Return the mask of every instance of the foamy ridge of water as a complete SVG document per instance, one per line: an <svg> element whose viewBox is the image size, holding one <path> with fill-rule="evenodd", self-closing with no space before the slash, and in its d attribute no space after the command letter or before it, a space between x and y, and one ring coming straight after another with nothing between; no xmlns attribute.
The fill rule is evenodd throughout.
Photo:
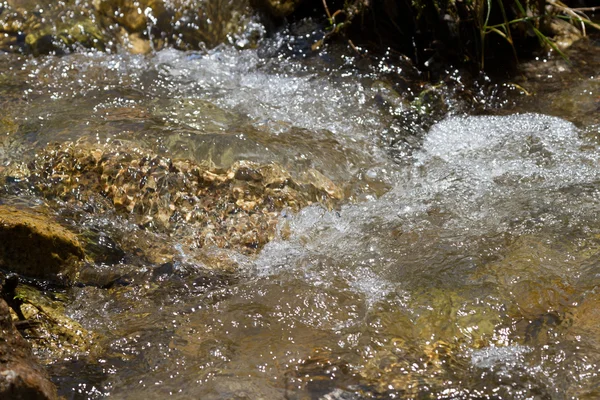
<svg viewBox="0 0 600 400"><path fill-rule="evenodd" d="M255 50L238 50L230 48L219 48L205 54L185 53L174 50L164 50L156 54L156 61L160 65L164 78L183 87L184 94L195 96L208 97L221 107L248 116L258 124L265 125L273 124L273 129L282 124L313 130L327 129L337 135L356 139L369 137L376 130L383 127L375 109L365 105L373 94L354 78L344 79L342 75L335 71L330 71L335 77L335 82L311 72L286 73L270 71ZM297 66L295 61L287 61L292 67ZM362 109L360 115L356 113L356 109Z"/></svg>
<svg viewBox="0 0 600 400"><path fill-rule="evenodd" d="M535 230L563 223L561 219L568 214L573 224L581 224L592 218L600 207L597 189L588 190L600 177L596 164L599 154L597 149L587 150L574 125L558 118L533 113L503 117L452 117L434 126L427 135L422 148L416 155L414 165L398 172L396 187L380 198L369 202L346 205L339 211L327 211L314 205L285 220L292 233L289 240L278 239L267 245L255 263L263 275L282 268L305 269L311 260L325 256L334 259L328 267L345 269L349 286L364 293L373 300L393 291L394 271L423 261L418 254L431 246L440 246L440 252L450 251L442 246L456 247L458 242L467 246L479 236L494 236L502 232L513 231L517 234L523 226L533 225ZM389 234L395 231L405 234L424 234L420 244L399 243ZM366 267L374 273L366 280L358 271ZM451 267L451 260L442 262ZM587 206L574 207L578 202Z"/></svg>

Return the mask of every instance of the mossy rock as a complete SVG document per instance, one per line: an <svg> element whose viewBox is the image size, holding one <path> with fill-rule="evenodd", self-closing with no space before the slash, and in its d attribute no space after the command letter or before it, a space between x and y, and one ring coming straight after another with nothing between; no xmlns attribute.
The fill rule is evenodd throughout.
<svg viewBox="0 0 600 400"><path fill-rule="evenodd" d="M57 223L47 216L28 210L20 209L8 206L0 206L0 267L30 277L65 283L71 282L77 274L80 264L84 258L84 251L76 235Z"/></svg>
<svg viewBox="0 0 600 400"><path fill-rule="evenodd" d="M27 321L32 321L37 324L25 332L26 337L31 338L30 342L34 352L43 364L53 360L99 354L101 350L99 344L100 336L84 328L81 324L67 316L65 308L69 299L63 294L47 292L43 293L31 286L20 284L16 289L16 296L21 303L20 309Z"/></svg>
<svg viewBox="0 0 600 400"><path fill-rule="evenodd" d="M94 48L98 50L105 50L105 44L108 40L108 38L100 27L91 19L84 19L77 21L72 21L57 25L43 25L27 34L24 41L34 54L45 54L55 52L59 52L79 46L86 48Z"/></svg>

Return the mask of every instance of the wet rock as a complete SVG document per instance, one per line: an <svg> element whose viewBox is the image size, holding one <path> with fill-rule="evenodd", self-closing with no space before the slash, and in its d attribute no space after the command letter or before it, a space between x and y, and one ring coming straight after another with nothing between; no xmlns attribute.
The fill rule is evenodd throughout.
<svg viewBox="0 0 600 400"><path fill-rule="evenodd" d="M49 199L60 199L81 207L99 197L104 198L108 212L115 212L148 231L173 234L179 237L194 238L193 247L213 246L241 251L247 254L253 254L273 238L280 213L285 209L295 211L316 202L331 208L342 199L343 193L333 182L316 170L308 170L303 177L293 179L291 175L279 165L272 163L263 165L247 161L239 161L226 169L216 167L210 163L200 164L187 160L173 160L136 147L125 142L101 146L68 144L51 148L41 153L28 167L31 173L27 180ZM169 258L163 258L160 263L169 262ZM129 247L121 243L124 251Z"/></svg>
<svg viewBox="0 0 600 400"><path fill-rule="evenodd" d="M378 346L358 374L375 393L384 394L395 393L401 397L412 398L422 396L424 391L429 390L435 392L444 388L444 381L454 374L454 371L466 371L468 367L464 355L467 349L478 348L488 345L493 339L495 330L500 321L499 317L490 310L489 304L478 303L457 292L429 287L414 293L411 302L415 314L403 313L393 309L378 311L375 320L384 324L386 335L382 335L377 342L386 343Z"/></svg>
<svg viewBox="0 0 600 400"><path fill-rule="evenodd" d="M61 53L73 50L77 47L93 48L104 50L109 40L107 33L88 4L70 1L62 2L51 2L44 4L28 1L9 1L7 6L0 9L0 34L5 38L0 44L4 50L13 51L19 50L31 52L35 54L43 54L55 52Z"/></svg>
<svg viewBox="0 0 600 400"><path fill-rule="evenodd" d="M577 337L576 342L589 342L591 348L597 345L600 336L600 332L597 328L600 316L598 311L599 297L596 292L597 279L594 274L586 276L586 265L595 265L598 255L598 237L593 235L584 239L580 237L575 245L566 238L566 244L544 236L524 235L515 240L506 247L506 252L500 260L487 265L476 276L484 276L498 286L506 312L515 330L514 339L523 344L546 345L555 341L557 337ZM581 276L573 276L576 269Z"/></svg>
<svg viewBox="0 0 600 400"><path fill-rule="evenodd" d="M344 195L342 190L328 178L316 169L311 168L302 174L304 182L310 182L305 186L308 192L312 191L312 196L317 199L322 196L322 201L326 203L328 199L342 199Z"/></svg>
<svg viewBox="0 0 600 400"><path fill-rule="evenodd" d="M192 2L183 0L168 1L158 0L143 0L134 2L127 0L106 0L93 2L100 16L123 28L130 34L137 34L137 36L129 36L130 40L139 41L142 37L151 43L149 47L159 48L167 44L183 49L197 49L204 46L212 47L227 41L237 44L251 44L252 40L248 41L235 41L248 33L252 36L253 21L252 12L247 1L226 1L214 0L196 1ZM258 31L255 40L259 36Z"/></svg>
<svg viewBox="0 0 600 400"><path fill-rule="evenodd" d="M31 286L20 284L16 289L16 295L22 303L20 308L26 320L35 322L34 327L25 330L25 336L29 338L34 352L42 362L78 356L83 356L91 354L95 354L99 351L98 344L99 337L94 333L86 329L80 324L66 315L65 307L68 299L64 294L47 292L43 293Z"/></svg>
<svg viewBox="0 0 600 400"><path fill-rule="evenodd" d="M131 54L149 54L152 50L152 45L149 40L145 39L140 33L133 33L129 34L125 34L122 36L126 39L123 44L128 48Z"/></svg>
<svg viewBox="0 0 600 400"><path fill-rule="evenodd" d="M573 282L569 282L568 277L565 273L565 264L568 260L568 250L559 247L555 248L542 238L533 236L524 235L517 239L507 247L506 253L500 261L487 265L484 274L492 276L495 283L500 287L503 294L511 300L507 304L508 313L517 319L522 318L530 321L547 320L547 314L564 315L565 307L574 291Z"/></svg>
<svg viewBox="0 0 600 400"><path fill-rule="evenodd" d="M8 306L4 300L0 299L0 398L19 400L57 399L56 389L53 384L49 381L48 376L41 366L36 362L31 352L29 345L16 329L12 321Z"/></svg>
<svg viewBox="0 0 600 400"><path fill-rule="evenodd" d="M448 378L452 369L465 369L465 363L459 355L459 348L454 344L439 340L428 342L419 347L420 354L415 352L405 354L402 347L408 345L393 340L392 345L377 352L375 356L366 363L364 370L360 372L361 377L367 382L372 391L381 395L399 395L404 398L419 398L427 391L431 390L435 392L444 386L444 380Z"/></svg>
<svg viewBox="0 0 600 400"><path fill-rule="evenodd" d="M224 42L228 42L244 47L254 45L262 34L260 25L255 21L251 9L246 1L199 0L195 1L178 0L174 1L152 0L131 1L127 0L103 0L47 2L43 3L16 0L7 2L0 10L0 49L8 51L23 51L35 54L62 53L73 51L79 48L116 51L119 43L134 53L143 53L169 45L184 49L196 49L204 47L213 47Z"/></svg>
<svg viewBox="0 0 600 400"><path fill-rule="evenodd" d="M82 233L81 237L85 248L86 253L95 263L107 265L111 265L116 264L123 260L125 253L113 239L105 233L91 230Z"/></svg>
<svg viewBox="0 0 600 400"><path fill-rule="evenodd" d="M558 18L550 18L545 22L545 27L548 32L553 35L554 43L559 49L564 50L570 47L584 36L582 32L569 22Z"/></svg>
<svg viewBox="0 0 600 400"><path fill-rule="evenodd" d="M34 54L46 54L56 52L61 53L66 50L72 51L77 46L88 48L94 48L100 50L105 50L105 45L107 39L102 29L93 20L89 19L73 24L69 23L51 26L44 26L28 34L25 38L25 42Z"/></svg>
<svg viewBox="0 0 600 400"><path fill-rule="evenodd" d="M395 89L392 84L383 80L374 81L371 88L376 95L376 100L386 107L390 109L393 113L398 113L404 112L410 108L410 104L407 99L399 94Z"/></svg>
<svg viewBox="0 0 600 400"><path fill-rule="evenodd" d="M379 303L369 310L368 325L373 329L362 333L361 342L365 352L361 358L345 349L317 348L291 373L300 382L305 382L309 390L327 391L342 387L356 387L360 398L429 398L425 394L439 393L445 389L449 379L463 380L464 376L457 377L456 371L467 371L469 367L464 355L469 349L482 347L490 343L500 319L490 309L489 304L476 303L467 297L451 290L442 290L429 287L420 293L416 290L408 306L412 311Z"/></svg>
<svg viewBox="0 0 600 400"><path fill-rule="evenodd" d="M63 227L46 216L29 210L19 209L8 206L0 206L0 267L30 277L45 279L64 283L72 281L76 276L81 262L84 258L84 252L75 234Z"/></svg>
<svg viewBox="0 0 600 400"><path fill-rule="evenodd" d="M580 341L582 337L592 346L596 343L600 342L600 293L591 292L586 294L582 301L574 306L570 313L572 325L570 328L570 333Z"/></svg>
<svg viewBox="0 0 600 400"><path fill-rule="evenodd" d="M556 116L572 122L580 128L595 130L600 122L600 99L597 94L600 87L600 78L597 73L600 62L600 41L596 40L597 34L590 31L589 39L574 41L572 45L564 51L565 59L554 53L528 61L522 62L518 65L518 75L513 78L513 83L507 84L506 98L508 106L501 111L508 114L530 112ZM569 30L577 28L570 26Z"/></svg>
<svg viewBox="0 0 600 400"><path fill-rule="evenodd" d="M505 112L537 112L560 117L570 121L581 127L588 127L592 129L600 123L600 99L597 94L600 89L600 78L597 74L598 66L600 62L600 42L592 40L578 40L565 53L569 60L558 57L549 57L545 59L524 62L519 65L520 76L515 78L516 85L513 90L512 99L515 103Z"/></svg>
<svg viewBox="0 0 600 400"><path fill-rule="evenodd" d="M304 0L255 0L254 4L257 8L262 9L266 11L272 15L276 17L284 17L288 16L294 12L303 1Z"/></svg>
<svg viewBox="0 0 600 400"><path fill-rule="evenodd" d="M146 30L150 25L158 23L157 18L161 17L161 24L165 23L162 19L166 12L165 4L160 0L143 0L134 2L127 0L104 0L100 1L95 1L94 5L101 14L110 18L124 28L129 32L141 32Z"/></svg>
<svg viewBox="0 0 600 400"><path fill-rule="evenodd" d="M191 397L203 398L207 400L217 400L223 397L223 393L227 393L231 398L244 399L260 399L283 400L289 398L286 390L280 388L276 388L257 379L239 377L241 376L229 377L224 376L213 380L210 384L213 393L207 395L203 392L195 395L191 394Z"/></svg>
<svg viewBox="0 0 600 400"><path fill-rule="evenodd" d="M572 73L572 67L567 60L556 58L555 59L543 60L546 62L540 62L537 60L521 63L519 66L519 72L529 80L544 80L560 74Z"/></svg>

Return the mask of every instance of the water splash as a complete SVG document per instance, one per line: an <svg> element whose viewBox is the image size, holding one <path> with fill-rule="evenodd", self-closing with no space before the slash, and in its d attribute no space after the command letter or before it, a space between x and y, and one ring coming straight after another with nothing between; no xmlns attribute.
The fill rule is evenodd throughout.
<svg viewBox="0 0 600 400"><path fill-rule="evenodd" d="M412 274L420 274L422 278L439 274L447 268L456 272L462 268L472 268L476 261L472 258L481 238L498 238L503 234L516 235L570 227L574 229L592 223L599 208L599 194L594 185L600 177L597 167L598 151L586 144L572 124L560 119L536 114L527 114L504 117L452 117L433 127L425 139L422 149L414 155L415 164L395 173L396 185L390 192L376 200L345 206L339 211L327 211L317 207L309 207L282 222L291 233L289 240L276 240L267 246L256 262L257 269L265 274L276 265L303 269L307 258L329 257L335 259L329 268L345 270L351 286L369 292L386 293L383 288L391 282L403 282ZM360 272L366 269L383 281L370 283Z"/></svg>

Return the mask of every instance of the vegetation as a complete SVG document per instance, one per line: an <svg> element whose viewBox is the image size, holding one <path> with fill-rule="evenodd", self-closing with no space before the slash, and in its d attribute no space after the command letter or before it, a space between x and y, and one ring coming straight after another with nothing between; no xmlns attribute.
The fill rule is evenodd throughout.
<svg viewBox="0 0 600 400"><path fill-rule="evenodd" d="M600 30L600 25L594 22L586 13L600 11L600 7L586 7L585 1L577 8L557 0L388 0L379 1L359 0L346 0L343 4L334 0L321 0L330 26L323 40L316 43L315 48L334 35L345 34L353 48L357 44L371 48L385 49L390 48L411 56L418 65L426 67L437 59L460 61L481 68L491 65L504 66L518 60L524 54L529 54L537 48L551 49L564 56L561 47L565 46L556 39L567 32L577 31L583 37L589 27ZM555 21L566 21L566 24L556 24Z"/></svg>
<svg viewBox="0 0 600 400"><path fill-rule="evenodd" d="M455 61L478 68L503 67L539 48L551 49L562 55L562 50L578 37L584 35L589 28L600 29L586 13L600 12L600 7L590 6L595 0L302 0L146 0L134 1L126 0L82 1L68 0L47 5L43 2L0 2L0 51L14 51L34 54L67 53L81 48L114 51L124 48L132 52L146 53L169 45L184 50L210 48L226 42L243 47L255 47L264 30L255 23L256 10L270 16L263 19L264 26L275 26L274 22L290 15L299 18L309 15L326 17L328 27L325 34L313 44L315 50L333 38L346 38L352 47L395 51L410 56L420 68L429 68ZM572 37L563 41L565 35Z"/></svg>

